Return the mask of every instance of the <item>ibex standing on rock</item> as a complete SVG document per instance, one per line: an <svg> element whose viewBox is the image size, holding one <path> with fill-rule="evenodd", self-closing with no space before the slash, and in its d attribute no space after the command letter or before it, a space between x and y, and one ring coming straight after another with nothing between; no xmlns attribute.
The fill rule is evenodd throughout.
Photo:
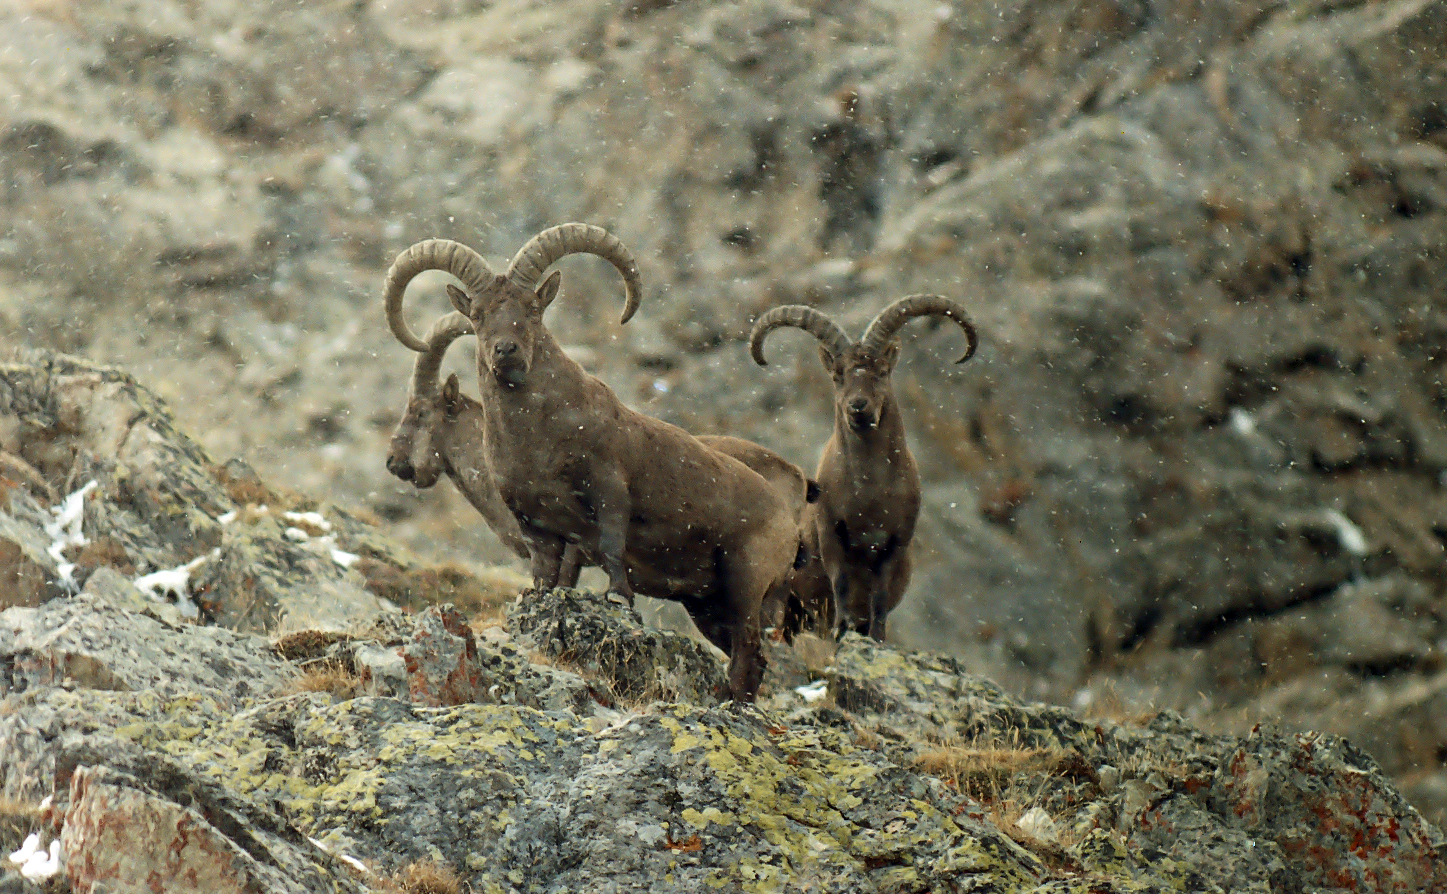
<svg viewBox="0 0 1447 894"><path fill-rule="evenodd" d="M559 275L542 278L549 266L568 254L585 251L608 259L625 278L625 323L637 307L640 277L630 254L616 238L596 226L569 224L542 231L519 251L504 274L495 275L478 253L453 241L427 240L400 254L386 277L385 300L395 336L412 350L425 351L428 345L407 328L399 310L407 283L422 270L444 270L460 280L464 288L447 287L454 306L470 319L478 340L479 388L486 426L485 453L501 497L518 522L529 549L535 586L556 586L565 545L575 544L601 561L612 590L633 601L630 565L683 600L703 634L730 654L729 687L734 699L752 700L763 675L759 614L763 595L789 573L798 550L797 514L774 486L742 462L711 449L681 429L626 408L613 392L567 357L542 322L542 314L558 293Z"/></svg>
<svg viewBox="0 0 1447 894"><path fill-rule="evenodd" d="M445 474L509 550L524 560L531 556L519 525L499 494L487 461L484 407L461 391L456 374L440 383L440 368L449 346L459 337L473 334L472 323L456 310L438 319L423 339L429 348L416 356L404 412L392 435L386 465L389 472L423 490L431 487ZM819 487L796 466L762 446L737 437L701 435L697 439L713 450L735 457L763 476L788 502L801 529L806 504L818 500ZM575 587L582 565L596 563L582 556L576 544L566 546L558 586ZM637 577L637 569L630 566L630 578Z"/></svg>
<svg viewBox="0 0 1447 894"><path fill-rule="evenodd" d="M886 616L901 600L910 578L909 550L920 506L920 481L889 380L901 348L896 333L907 320L922 315L940 315L955 321L966 333L969 347L957 363L967 360L976 352L977 336L961 306L934 294L902 298L878 314L855 344L833 320L811 307L793 305L772 309L757 321L751 333L750 351L758 365L766 365L762 350L767 333L784 326L799 327L819 339L822 359L834 384L834 423L832 436L823 449L816 476L822 492L814 511L819 557L832 588L839 634L851 629L881 641L886 637Z"/></svg>
<svg viewBox="0 0 1447 894"><path fill-rule="evenodd" d="M439 384L441 363L453 340L473 333L471 321L454 311L436 320L424 339L428 349L416 356L406 408L392 435L386 465L389 472L421 489L431 488L445 473L509 551L527 560L531 555L518 523L499 494L486 460L486 429L482 404L461 393L456 374ZM568 547L561 563L559 586L575 586L582 563L576 547Z"/></svg>

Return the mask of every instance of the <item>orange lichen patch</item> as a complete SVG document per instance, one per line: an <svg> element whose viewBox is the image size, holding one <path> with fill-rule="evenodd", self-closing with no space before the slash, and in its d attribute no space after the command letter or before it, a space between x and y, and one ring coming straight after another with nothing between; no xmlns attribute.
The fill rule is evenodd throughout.
<svg viewBox="0 0 1447 894"><path fill-rule="evenodd" d="M665 844L668 849L676 852L685 853L692 853L697 852L702 849L702 840L698 834L694 834L681 841L676 841L670 837L666 840Z"/></svg>

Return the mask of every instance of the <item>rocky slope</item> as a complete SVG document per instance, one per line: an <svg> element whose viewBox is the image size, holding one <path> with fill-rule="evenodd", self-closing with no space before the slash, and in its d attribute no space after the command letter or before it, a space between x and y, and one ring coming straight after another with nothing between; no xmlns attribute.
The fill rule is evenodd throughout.
<svg viewBox="0 0 1447 894"><path fill-rule="evenodd" d="M420 568L380 530L336 508L277 493L236 465L217 466L127 374L58 355L31 351L0 368L0 419L47 450L9 458L0 499L0 578L9 583L0 629L0 854L24 853L0 866L0 891L327 891L492 892L776 890L1075 892L1130 891L1427 891L1447 884L1447 843L1358 748L1332 735L1254 729L1243 737L1202 735L1170 711L1124 724L1018 700L949 658L850 637L835 650L772 646L765 696L757 708L718 703L723 661L695 639L644 625L632 611L581 590L511 595L465 572ZM451 603L402 612L380 593L415 602L472 596L473 623Z"/></svg>
<svg viewBox="0 0 1447 894"><path fill-rule="evenodd" d="M272 482L380 514L414 551L468 561L504 558L446 486L418 495L386 477L380 461L411 361L382 325L377 284L394 253L424 236L453 236L502 261L539 228L573 218L608 225L639 255L647 289L639 316L616 326L617 283L600 263L567 261L565 293L548 319L574 352L636 406L694 429L747 435L809 465L828 429L826 380L805 337L771 342L771 370L754 369L739 341L758 312L781 301L813 303L857 328L888 300L917 291L943 292L969 305L984 335L979 359L953 370L954 333L911 325L897 384L927 486L916 583L890 625L902 644L945 651L1016 693L1068 703L1172 706L1213 730L1241 734L1263 719L1346 734L1366 747L1439 821L1447 817L1447 606L1447 317L1438 293L1447 276L1447 4L1439 0L900 2L608 2L604 0L308 4L135 0L126 4L19 2L0 11L1 331L6 341L73 351L125 368L156 389L214 457L242 457ZM222 553L219 536L279 538L288 521L257 519L257 532L177 519ZM418 282L414 326L445 308L438 284ZM262 628L276 620L266 594L236 609ZM326 577L328 556L295 548ZM0 448L36 449L0 432Z"/></svg>

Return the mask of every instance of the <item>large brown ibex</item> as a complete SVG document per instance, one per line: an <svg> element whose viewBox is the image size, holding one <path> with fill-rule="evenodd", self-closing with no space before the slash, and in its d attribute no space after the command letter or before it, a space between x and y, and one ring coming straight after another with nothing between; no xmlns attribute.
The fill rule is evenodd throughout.
<svg viewBox="0 0 1447 894"><path fill-rule="evenodd" d="M821 356L834 384L834 427L820 459L816 477L821 489L820 501L812 508L820 562L832 586L839 634L851 629L882 641L886 634L886 616L901 600L910 578L909 549L920 507L920 481L889 379L901 350L897 332L908 319L923 315L940 315L959 323L968 337L968 348L958 362L966 361L976 352L977 334L960 306L938 295L919 295L901 299L877 314L857 344L830 318L813 308L797 305L774 308L757 320L750 337L751 356L760 365L766 365L762 350L767 334L778 327L795 326L815 336L821 344Z"/></svg>
<svg viewBox="0 0 1447 894"><path fill-rule="evenodd" d="M405 410L392 435L386 465L389 472L421 489L431 488L445 474L509 550L525 560L531 555L518 523L502 500L487 463L484 409L480 403L461 392L456 374L440 383L440 369L447 350L457 338L474 333L471 322L455 310L438 319L423 338L428 348L415 359ZM802 530L805 505L818 500L818 486L796 466L759 444L731 436L699 435L698 440L710 448L739 459L764 477L788 502ZM582 565L597 563L581 555L577 545L569 544L565 549L558 586L575 586ZM639 592L654 596L659 587L638 584L639 570L629 566L630 581Z"/></svg>
<svg viewBox="0 0 1447 894"><path fill-rule="evenodd" d="M501 497L518 522L529 550L535 586L557 585L564 546L572 542L600 560L611 590L633 600L628 567L645 570L650 583L684 600L702 633L729 654L729 689L735 699L752 700L763 675L758 609L766 592L789 573L798 551L797 513L770 483L739 460L711 449L681 429L631 410L605 385L569 359L542 322L543 312L559 292L559 275L542 278L549 266L568 254L585 251L608 259L625 278L625 322L638 306L639 274L631 256L617 239L596 226L569 224L542 231L520 250L504 273L496 276L477 252L449 240L427 240L400 254L386 277L385 302L395 336L414 351L428 348L403 321L400 308L407 283L422 270L444 270L460 280L464 288L447 287L454 306L469 318L477 335L479 387L487 434L484 451Z"/></svg>
<svg viewBox="0 0 1447 894"><path fill-rule="evenodd" d="M448 348L457 338L473 333L471 322L455 311L438 319L423 339L428 349L417 356L409 386L406 408L391 437L386 465L388 472L420 489L431 488L445 473L509 551L524 559L530 558L527 543L515 518L502 500L487 465L485 448L486 434L483 406L461 392L456 374L449 376L445 383L439 383L441 364ZM558 585L575 587L582 563L576 546L565 551Z"/></svg>

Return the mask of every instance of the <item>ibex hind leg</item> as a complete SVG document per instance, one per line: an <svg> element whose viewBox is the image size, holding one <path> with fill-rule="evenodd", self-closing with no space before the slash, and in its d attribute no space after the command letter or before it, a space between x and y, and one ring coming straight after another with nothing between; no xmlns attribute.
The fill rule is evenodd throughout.
<svg viewBox="0 0 1447 894"><path fill-rule="evenodd" d="M890 557L880 569L879 578L871 594L871 611L869 635L877 641L883 642L886 638L886 617L901 602L911 576L911 563L908 551L892 548ZM895 541L891 539L892 547Z"/></svg>

